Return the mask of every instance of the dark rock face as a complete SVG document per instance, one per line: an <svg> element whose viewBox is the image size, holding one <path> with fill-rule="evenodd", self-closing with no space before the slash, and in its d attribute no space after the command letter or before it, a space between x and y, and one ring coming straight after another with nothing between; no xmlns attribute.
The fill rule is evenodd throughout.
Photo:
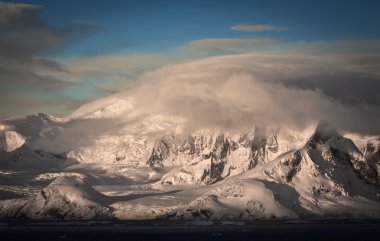
<svg viewBox="0 0 380 241"><path fill-rule="evenodd" d="M225 138L223 134L220 134L216 139L213 150L212 149L211 157L210 178L209 183L214 183L218 181L223 179L222 176L225 167L226 161L227 156L229 155L231 151L234 147L234 142Z"/></svg>
<svg viewBox="0 0 380 241"><path fill-rule="evenodd" d="M370 163L374 167L378 167L380 164L380 139L374 139L376 140L372 140L368 141L367 145L364 151L364 154L366 158Z"/></svg>
<svg viewBox="0 0 380 241"><path fill-rule="evenodd" d="M251 169L255 167L259 162L263 162L265 159L266 152L267 138L265 128L255 127L255 133L254 138L251 145L250 160L249 169Z"/></svg>
<svg viewBox="0 0 380 241"><path fill-rule="evenodd" d="M376 140L372 140L368 141L367 145L364 151L364 155L366 162L366 169L370 169L362 174L368 176L369 182L372 183L377 183L377 185L380 185L380 139L374 139Z"/></svg>
<svg viewBox="0 0 380 241"><path fill-rule="evenodd" d="M210 159L210 169L205 169L202 176L201 181L207 184L211 184L221 180L225 178L222 174L224 173L227 163L227 158L230 153L238 148L238 144L229 138L224 136L224 134L219 134L216 138L211 151L209 155L203 157L206 159ZM226 176L230 176L229 171Z"/></svg>
<svg viewBox="0 0 380 241"><path fill-rule="evenodd" d="M171 152L174 148L174 138L175 138L173 134L171 134L163 137L159 140L157 141L155 146L152 151L152 153L150 157L146 163L150 166L162 166L162 161L167 158L168 158Z"/></svg>
<svg viewBox="0 0 380 241"><path fill-rule="evenodd" d="M349 162L357 173L359 177L365 181L366 183L378 186L380 184L379 181L378 169L377 171L376 165L373 165L374 163L370 158L369 156L363 155L351 140L348 139L344 139L348 142L352 144L351 145L355 147L354 152L348 153L342 153L342 152L338 150L334 150L333 154L335 158L342 161Z"/></svg>
<svg viewBox="0 0 380 241"><path fill-rule="evenodd" d="M182 145L179 147L179 151L185 153L183 154L190 155L199 154L200 149L197 147L195 142L196 140L194 136L189 135L184 141Z"/></svg>
<svg viewBox="0 0 380 241"><path fill-rule="evenodd" d="M151 155L146 164L152 166L161 166L171 162L176 163L177 158L191 162L190 166L195 166L202 162L207 163L202 171L199 181L205 184L211 184L219 181L231 175L231 173L235 173L236 168L241 168L245 171L256 167L259 163L264 163L267 159L268 152L277 153L279 149L279 144L277 140L278 136L279 130L271 131L268 136L266 127L256 127L252 136L247 133L243 133L235 139L229 135L224 133L217 134L213 133L203 133L196 135L190 135L184 138L173 134L164 136L156 142ZM245 148L249 154L239 167L234 164L229 163L229 156L239 148Z"/></svg>
<svg viewBox="0 0 380 241"><path fill-rule="evenodd" d="M42 113L27 116L25 119L11 119L2 121L2 123L7 124L5 125L13 126L15 130L19 133L24 136L31 137L40 136L41 131L45 128L48 127L53 128L53 127L57 128L62 125L62 124L55 122L52 118L52 117Z"/></svg>
<svg viewBox="0 0 380 241"><path fill-rule="evenodd" d="M184 138L170 134L163 137L157 141L147 162L151 166L162 166L164 160L172 160L174 163L177 158L181 157L190 162L196 160L198 160L190 165L196 165L201 162L208 162L207 166L203 171L200 181L205 184L213 184L231 175L230 173L235 169L229 162L228 158L232 152L241 147L245 148L249 150L249 156L244 165L245 170L255 168L258 164L266 161L268 152L277 153L279 149L278 136L279 131L275 130L266 134L266 128L255 127L254 135L251 137L246 133L241 134L235 141L231 137L223 133L216 135L210 133L206 134L190 135ZM305 146L309 156L316 155L320 155L321 160L325 160L332 165L339 163L353 169L357 175L367 183L376 186L380 186L380 140L373 140L369 141L363 153L359 150L351 140L344 137L333 127L326 123L322 123L317 126L314 134L310 137ZM288 182L292 181L293 177L300 171L302 156L300 149L283 160L281 164L284 172L284 181Z"/></svg>
<svg viewBox="0 0 380 241"><path fill-rule="evenodd" d="M267 144L267 149L272 152L275 153L277 153L279 149L279 145L278 140L279 130L274 130L272 134L268 140L267 141L266 146Z"/></svg>
<svg viewBox="0 0 380 241"><path fill-rule="evenodd" d="M359 178L363 179L366 183L378 186L380 184L379 179L378 169L376 163L376 157L378 154L376 147L371 143L367 144L365 155L361 152L351 140L340 135L338 131L333 127L326 123L322 123L317 126L315 133L314 133L305 146L310 150L308 151L318 149L318 146L326 144L328 145L329 151L331 158L327 161L339 162L343 164L352 166Z"/></svg>
<svg viewBox="0 0 380 241"><path fill-rule="evenodd" d="M231 137L224 134L220 134L216 136L212 134L203 134L205 135L189 136L185 138L177 137L173 135L169 135L165 136L156 142L151 155L147 162L148 165L153 166L158 166L163 165L163 161L167 159L175 161L179 156L184 157L190 161L197 159L200 161L206 161L210 163L207 168L203 171L203 175L201 181L207 184L214 183L223 179L222 175L225 171L227 162L227 158L231 153L233 151L239 148L240 144L230 138Z"/></svg>
<svg viewBox="0 0 380 241"><path fill-rule="evenodd" d="M295 152L291 155L291 156L285 159L281 162L282 166L287 168L287 171L283 172L286 174L282 177L284 178L286 182L288 182L292 181L293 177L299 172L301 168L301 164L302 156L300 151L299 150Z"/></svg>

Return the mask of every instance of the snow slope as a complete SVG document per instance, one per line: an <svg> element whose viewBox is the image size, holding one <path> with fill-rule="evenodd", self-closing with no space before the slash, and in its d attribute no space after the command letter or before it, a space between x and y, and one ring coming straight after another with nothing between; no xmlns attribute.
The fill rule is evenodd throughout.
<svg viewBox="0 0 380 241"><path fill-rule="evenodd" d="M380 157L380 140L378 136L365 137L350 132L344 136L328 124L311 124L303 130L294 130L271 126L257 126L247 129L229 131L209 128L192 131L184 130L185 120L176 116L144 113L134 107L133 100L117 95L85 105L68 117L62 119L42 114L3 120L0 125L0 214L2 218L23 217L35 219L55 218L74 219L100 219L109 218L132 219L172 218L197 219L253 219L311 217L380 217L379 183Z"/></svg>
<svg viewBox="0 0 380 241"><path fill-rule="evenodd" d="M109 218L110 214L110 210L102 206L97 202L101 202L104 198L103 195L99 193L81 179L74 177L60 177L55 180L45 188L43 189L32 198L25 201L20 201L15 203L5 202L2 206L5 208L0 212L0 216L5 217L24 217L34 219L100 219Z"/></svg>

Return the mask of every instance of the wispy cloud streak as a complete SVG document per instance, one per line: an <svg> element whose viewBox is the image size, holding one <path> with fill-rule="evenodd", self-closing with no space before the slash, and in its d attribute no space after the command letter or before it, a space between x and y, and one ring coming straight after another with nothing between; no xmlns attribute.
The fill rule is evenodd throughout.
<svg viewBox="0 0 380 241"><path fill-rule="evenodd" d="M285 31L289 29L287 27L271 25L260 25L262 24L256 25L248 25L238 24L240 25L236 25L230 26L230 29L235 31L252 32L272 31Z"/></svg>

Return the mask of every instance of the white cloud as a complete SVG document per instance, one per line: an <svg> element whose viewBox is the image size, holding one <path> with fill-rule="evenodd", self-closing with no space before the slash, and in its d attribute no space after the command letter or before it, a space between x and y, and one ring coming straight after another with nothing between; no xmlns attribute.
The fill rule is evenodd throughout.
<svg viewBox="0 0 380 241"><path fill-rule="evenodd" d="M323 74L331 75L341 84L351 85L351 82L344 83L344 60L338 57L268 54L243 54L241 55L219 56L181 64L167 66L141 76L138 85L124 93L129 98L134 99L136 104L134 110L139 110L147 115L166 114L183 118L187 120L186 129L190 131L206 127L216 127L234 130L249 127L255 124L275 125L295 128L300 127L322 120L330 122L338 126L343 130L349 130L361 132L380 132L380 106L361 103L357 104L350 104L342 102L338 96L326 94L324 90L319 88L308 88L295 84L290 84L290 80L297 80L307 82L316 78L323 82Z"/></svg>
<svg viewBox="0 0 380 241"><path fill-rule="evenodd" d="M147 114L169 114L187 119L187 130L211 126L232 129L239 129L259 123L297 127L301 127L320 120L328 120L343 129L369 133L380 133L380 95L376 92L380 87L380 63L378 55L364 54L320 54L314 50L317 42L305 43L302 47L297 44L281 51L251 53L212 57L180 64L168 64L182 59L177 56L187 54L179 49L169 55L162 54L126 56L106 56L99 58L86 58L66 61L68 69L79 81L101 75L111 80L107 85L98 88L110 88L117 91L128 88L120 95L135 99L137 104L135 110ZM124 87L113 80L116 72L128 83L126 75L130 71L134 72L132 80L135 84ZM200 44L197 49L210 48L216 45ZM147 72L149 66L162 67L152 72ZM359 49L363 46L359 44L355 44ZM227 45L231 45L231 41L227 41ZM190 50L187 45L184 50Z"/></svg>

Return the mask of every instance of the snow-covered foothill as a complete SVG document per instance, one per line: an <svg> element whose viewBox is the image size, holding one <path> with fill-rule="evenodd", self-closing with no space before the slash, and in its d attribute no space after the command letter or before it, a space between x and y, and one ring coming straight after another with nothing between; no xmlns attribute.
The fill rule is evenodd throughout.
<svg viewBox="0 0 380 241"><path fill-rule="evenodd" d="M34 219L99 219L110 218L111 211L109 208L105 207L100 204L105 197L94 189L81 179L77 177L66 177L57 178L50 185L43 189L32 198L28 200L17 202L13 205L9 202L2 203L2 207L9 207L0 212L1 216L7 218L24 217Z"/></svg>
<svg viewBox="0 0 380 241"><path fill-rule="evenodd" d="M234 220L239 219L257 219L290 218L294 218L298 216L291 210L276 201L273 191L265 187L264 183L254 180L234 180L232 181L227 181L215 186L214 189L199 197L185 206L184 211L177 213L177 216L186 219L196 218L205 219L217 219L219 220L230 219Z"/></svg>

